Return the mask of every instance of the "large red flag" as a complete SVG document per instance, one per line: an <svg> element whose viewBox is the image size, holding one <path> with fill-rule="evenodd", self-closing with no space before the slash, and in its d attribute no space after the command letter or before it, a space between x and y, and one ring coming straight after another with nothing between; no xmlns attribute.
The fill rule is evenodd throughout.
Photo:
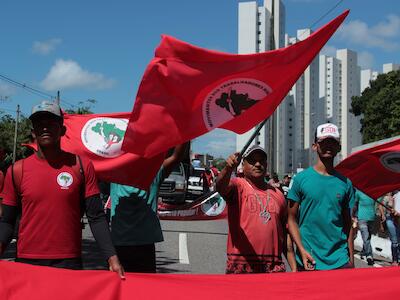
<svg viewBox="0 0 400 300"><path fill-rule="evenodd" d="M310 299L339 300L395 299L400 294L399 267L345 269L339 270L289 273L220 275L212 274L150 274L126 273L126 280L122 281L115 273L104 271L86 270L82 271L43 267L4 261L0 261L0 299L15 300L40 300L44 299L71 300L80 300L159 299L168 300L191 299L195 300L216 299L227 299L232 300L253 299L306 300Z"/></svg>
<svg viewBox="0 0 400 300"><path fill-rule="evenodd" d="M123 144L122 150L149 157L164 151L173 146L192 139L218 127L240 133L244 133L272 114L290 89L349 13L346 11L306 39L286 48L257 54L237 55L207 50L186 43L169 36L164 36L144 74L137 96Z"/></svg>
<svg viewBox="0 0 400 300"><path fill-rule="evenodd" d="M400 188L400 139L395 140L357 152L348 157L335 167L336 170L350 179L355 187L371 197L375 199L387 193Z"/></svg>
<svg viewBox="0 0 400 300"><path fill-rule="evenodd" d="M89 158L93 163L98 179L109 182L114 182L122 184L131 185L143 189L147 189L153 180L163 161L164 155L160 154L150 159L144 158L132 153L126 153L121 150L121 146L128 123L129 113L114 113L110 114L96 114L80 115L64 114L64 123L67 129L66 134L61 141L61 147L65 150Z"/></svg>

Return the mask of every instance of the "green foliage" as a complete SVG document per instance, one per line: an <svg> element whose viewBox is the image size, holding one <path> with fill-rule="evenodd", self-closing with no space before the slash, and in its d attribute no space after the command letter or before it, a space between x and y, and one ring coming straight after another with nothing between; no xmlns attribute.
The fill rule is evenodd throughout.
<svg viewBox="0 0 400 300"><path fill-rule="evenodd" d="M115 136L116 138L116 142L120 141L124 135L124 131L116 127L115 124L110 124L106 122L101 122L103 123L98 123L91 129L95 132L98 133L102 136L103 136L106 142L113 141Z"/></svg>
<svg viewBox="0 0 400 300"><path fill-rule="evenodd" d="M363 143L373 142L378 140L395 136L400 134L400 70L379 75L375 81L371 81L371 86L365 89L360 96L352 97L351 112L356 116L362 116L361 121L361 131L363 139Z"/></svg>
<svg viewBox="0 0 400 300"><path fill-rule="evenodd" d="M0 113L0 146L4 151L6 157L0 161L0 168L4 170L12 161L13 146L14 142L15 124L15 120L12 116L8 114L4 114ZM23 143L27 143L30 141L31 131L31 127L30 120L21 115L18 128L17 141L16 156L17 160L24 157L29 153L29 149L20 145Z"/></svg>
<svg viewBox="0 0 400 300"><path fill-rule="evenodd" d="M81 114L79 115L88 114L92 114L92 106L93 106L98 102L94 99L89 99L85 101L81 101L78 103L78 107L75 109L66 109L65 112L69 114Z"/></svg>
<svg viewBox="0 0 400 300"><path fill-rule="evenodd" d="M212 161L213 166L214 166L220 171L224 168L226 164L226 160L223 158L217 158Z"/></svg>

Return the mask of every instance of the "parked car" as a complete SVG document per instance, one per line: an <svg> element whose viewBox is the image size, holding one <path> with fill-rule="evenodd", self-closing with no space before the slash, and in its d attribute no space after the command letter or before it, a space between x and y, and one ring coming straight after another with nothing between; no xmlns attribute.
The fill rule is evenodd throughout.
<svg viewBox="0 0 400 300"><path fill-rule="evenodd" d="M187 191L187 185L186 172L183 163L179 163L181 164L176 165L169 176L164 180L160 187L159 193L159 197L161 197L162 201L171 203L176 204L180 204L185 203Z"/></svg>
<svg viewBox="0 0 400 300"><path fill-rule="evenodd" d="M190 177L189 175L188 186L188 198L194 199L204 194L203 178L203 174L206 170L205 168L199 167L194 167L192 170ZM214 176L212 173L213 178L214 180ZM212 186L211 189L212 191Z"/></svg>

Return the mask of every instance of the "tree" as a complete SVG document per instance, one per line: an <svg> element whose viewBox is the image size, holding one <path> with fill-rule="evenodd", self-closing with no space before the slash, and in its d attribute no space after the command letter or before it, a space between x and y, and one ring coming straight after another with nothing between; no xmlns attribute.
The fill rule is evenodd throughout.
<svg viewBox="0 0 400 300"><path fill-rule="evenodd" d="M85 101L81 101L78 103L78 107L75 109L66 109L65 112L69 114L81 114L79 115L87 114L91 114L93 113L91 109L93 108L91 107L97 103L98 102L94 99L89 99Z"/></svg>
<svg viewBox="0 0 400 300"><path fill-rule="evenodd" d="M362 116L361 121L361 130L363 143L373 142L378 140L395 136L400 134L400 70L378 75L377 79L370 82L371 86L365 89L360 96L352 96L351 111L355 116Z"/></svg>
<svg viewBox="0 0 400 300"><path fill-rule="evenodd" d="M5 157L1 159L0 164L0 168L3 170L11 163L12 159L13 147L14 143L15 123L15 119L11 115L7 114L0 113L0 147L4 151ZM22 115L19 122L17 138L16 159L19 159L27 156L30 150L25 147L21 147L21 143L27 143L30 141L31 133L31 128L30 121Z"/></svg>
<svg viewBox="0 0 400 300"><path fill-rule="evenodd" d="M224 168L226 164L226 160L223 158L217 158L212 161L213 166L214 166L220 171Z"/></svg>

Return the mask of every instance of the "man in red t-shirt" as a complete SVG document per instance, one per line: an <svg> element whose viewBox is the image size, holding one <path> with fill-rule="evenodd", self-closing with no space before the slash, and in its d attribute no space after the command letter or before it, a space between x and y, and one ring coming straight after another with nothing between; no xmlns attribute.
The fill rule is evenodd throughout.
<svg viewBox="0 0 400 300"><path fill-rule="evenodd" d="M282 259L282 252L286 256L292 270L296 271L296 264L291 242L286 232L287 216L287 206L282 191L270 185L264 180L267 164L267 155L264 149L258 146L253 146L243 155L243 168L244 178L231 178L231 174L239 164L241 159L238 153L233 154L227 159L225 168L221 171L216 184L217 190L226 200L228 207L228 221L229 229L227 247L227 263L226 274L285 272L285 265Z"/></svg>
<svg viewBox="0 0 400 300"><path fill-rule="evenodd" d="M4 250L12 236L17 214L17 207L21 204L22 212L18 233L17 256L16 261L25 263L72 269L82 269L81 252L81 244L82 232L80 220L81 216L81 204L84 204L85 210L93 235L109 264L110 270L115 271L123 278L124 272L111 241L110 234L100 198L93 166L90 161L83 159L79 163L79 158L74 154L63 151L60 146L60 141L66 130L63 124L63 115L59 106L52 102L43 102L39 105L35 106L30 117L33 127L32 133L37 142L38 148L34 154L25 159L19 161L7 171L2 194L3 198L3 214L0 224L0 255Z"/></svg>

